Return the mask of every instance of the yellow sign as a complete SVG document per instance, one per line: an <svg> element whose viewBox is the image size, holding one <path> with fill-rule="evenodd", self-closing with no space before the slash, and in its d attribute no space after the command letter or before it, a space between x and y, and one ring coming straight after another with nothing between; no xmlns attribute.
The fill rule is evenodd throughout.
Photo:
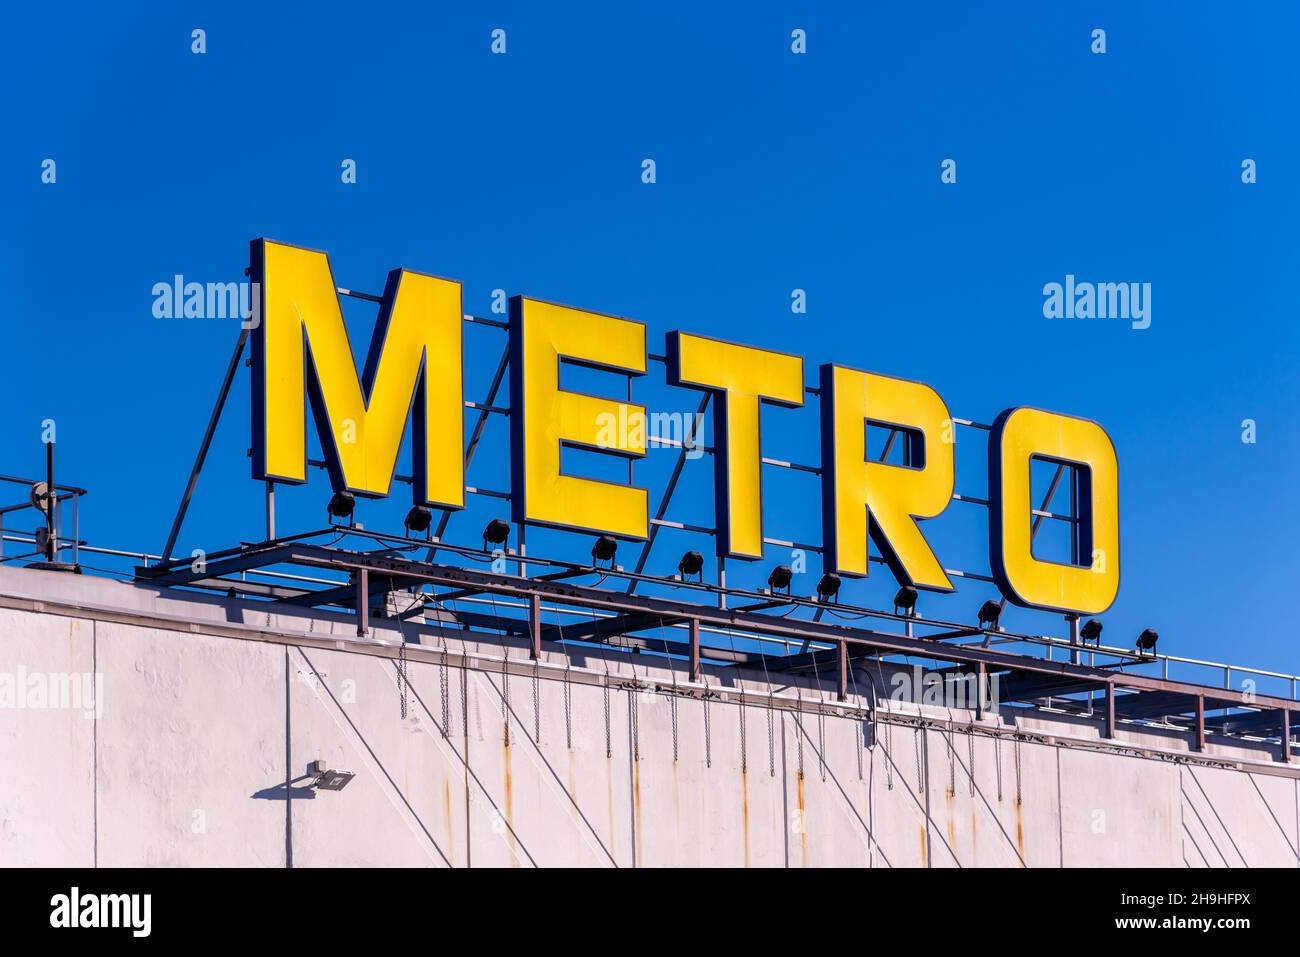
<svg viewBox="0 0 1300 957"><path fill-rule="evenodd" d="M408 417L412 420L415 504L461 509L465 502L461 284L401 268L390 273L362 373L359 377L328 258L323 252L256 239L250 274L260 291L260 322L253 331L254 476L290 484L306 482L306 407L310 404L334 488L373 498L389 494ZM647 489L565 473L563 449L585 449L633 460L646 455L646 409L637 404L564 389L560 371L565 361L639 377L647 371L646 328L637 321L516 296L509 305L509 349L512 518L517 522L645 540L649 527ZM939 394L926 384L829 364L820 369L824 570L850 576L867 576L872 542L900 583L945 593L955 586L921 527L944 511L954 496L955 424ZM1014 603L1073 614L1099 614L1111 605L1119 588L1118 464L1114 447L1102 427L1086 419L1019 407L1000 415L989 436L990 565L1001 592ZM716 543L719 556L757 560L764 548L761 408L796 408L805 402L803 358L675 330L664 343L668 384L708 392L714 404ZM1074 549L1066 563L1035 555L1031 467L1036 460L1069 468L1074 492ZM901 442L900 455L868 455L872 428L891 435L886 452Z"/></svg>

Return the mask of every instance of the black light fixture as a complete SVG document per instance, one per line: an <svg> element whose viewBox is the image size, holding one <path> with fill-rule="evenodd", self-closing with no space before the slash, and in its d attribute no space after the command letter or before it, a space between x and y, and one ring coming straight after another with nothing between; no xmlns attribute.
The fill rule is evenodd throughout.
<svg viewBox="0 0 1300 957"><path fill-rule="evenodd" d="M820 602L835 603L837 599L837 595L841 585L841 578L837 573L827 572L821 578L816 587L817 596Z"/></svg>
<svg viewBox="0 0 1300 957"><path fill-rule="evenodd" d="M602 535L596 539L591 552L594 564L607 561L612 568L616 556L617 548L617 540L610 535Z"/></svg>
<svg viewBox="0 0 1300 957"><path fill-rule="evenodd" d="M1150 627L1141 632L1137 640L1137 650L1141 653L1150 653L1154 658L1156 646L1159 638L1158 632Z"/></svg>
<svg viewBox="0 0 1300 957"><path fill-rule="evenodd" d="M483 551L490 551L489 544L496 546L503 546L508 542L510 531L509 523L501 519L492 519L483 530Z"/></svg>
<svg viewBox="0 0 1300 957"><path fill-rule="evenodd" d="M1099 645L1100 637L1103 629L1103 625L1099 620L1094 618L1089 620L1083 625L1080 633L1084 643L1091 642Z"/></svg>
<svg viewBox="0 0 1300 957"><path fill-rule="evenodd" d="M678 572L683 580L692 575L698 575L702 583L703 555L698 551L692 550L683 554L678 566Z"/></svg>
<svg viewBox="0 0 1300 957"><path fill-rule="evenodd" d="M430 530L432 518L432 511L427 507L416 505L408 511L404 523L407 532L426 533Z"/></svg>
<svg viewBox="0 0 1300 957"><path fill-rule="evenodd" d="M355 497L348 491L339 491L334 493L329 502L327 508L330 524L335 524L335 518L346 520L351 526L355 505Z"/></svg>
<svg viewBox="0 0 1300 957"><path fill-rule="evenodd" d="M908 617L913 616L918 596L918 592L916 588L910 585L903 585L896 594L894 600L894 614L897 615L904 611Z"/></svg>
<svg viewBox="0 0 1300 957"><path fill-rule="evenodd" d="M768 584L770 591L775 592L782 589L789 595L793 574L791 567L787 565L777 565L772 570L768 579Z"/></svg>
<svg viewBox="0 0 1300 957"><path fill-rule="evenodd" d="M979 628L986 630L996 630L1003 608L1000 602L988 599L980 608L978 614Z"/></svg>

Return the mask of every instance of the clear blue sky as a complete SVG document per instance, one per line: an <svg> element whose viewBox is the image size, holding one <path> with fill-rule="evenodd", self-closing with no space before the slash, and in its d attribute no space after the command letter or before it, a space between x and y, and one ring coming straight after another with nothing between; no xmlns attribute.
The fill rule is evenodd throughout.
<svg viewBox="0 0 1300 957"><path fill-rule="evenodd" d="M1110 430L1120 456L1123 582L1104 637L1122 644L1148 624L1162 631L1162 651L1300 670L1285 614L1294 595L1297 506L1291 488L1300 440L1295 324L1300 140L1294 120L1300 11L1291 4L1013 4L997 16L984 4L671 6L500 4L402 14L355 4L167 4L141 9L15 7L0 43L6 126L0 157L6 357L0 471L40 473L39 421L57 420L61 479L90 487L81 530L93 543L159 551L238 329L231 320L154 320L151 287L179 273L199 282L241 279L250 239L261 235L329 251L340 285L380 292L387 270L401 266L463 280L466 310L486 314L494 287L644 320L654 352L674 328L803 353L809 379L826 360L932 383L957 416L984 421L1022 403L1093 418ZM242 369L180 548L220 548L261 534L260 489L248 478L248 381ZM1070 273L1082 280L1152 283L1152 326L1044 319L1042 287ZM768 474L768 536L818 539L814 478ZM927 529L946 566L987 572L984 513L957 502ZM815 406L764 412L766 455L816 462ZM329 490L322 476L281 496L281 531L319 523ZM711 468L695 462L670 518L710 521ZM468 331L469 392L480 393L503 344L497 331ZM983 435L961 433L958 491L985 494ZM493 423L471 483L505 487L504 422ZM653 366L637 397L657 409L692 409L699 397L662 387L662 366ZM989 590L977 584L923 603L933 613L969 620ZM845 593L855 601L885 606L895 587L882 567ZM1005 622L1016 629L1061 634L1059 617L1011 610ZM401 495L359 513L370 527L400 527ZM501 503L479 503L451 526L467 542ZM651 569L670 572L688 540L665 533ZM638 479L656 485L672 462L666 450L638 469ZM579 555L587 547L539 535L529 549ZM350 310L354 342L365 342L373 311ZM781 553L732 575L758 581ZM790 314L791 289L807 289L808 314ZM790 53L791 29L807 30L807 54ZM507 55L490 53L490 32L507 30ZM943 159L957 160L957 185L939 182ZM1107 30L1106 55L1089 52L1093 28ZM1258 161L1258 184L1240 182L1244 158ZM358 183L340 183L343 159L357 161ZM207 54L191 53L192 29L206 29ZM658 183L641 183L642 159L656 160ZM1244 418L1257 420L1258 443L1240 441ZM43 159L57 161L57 184L41 183Z"/></svg>

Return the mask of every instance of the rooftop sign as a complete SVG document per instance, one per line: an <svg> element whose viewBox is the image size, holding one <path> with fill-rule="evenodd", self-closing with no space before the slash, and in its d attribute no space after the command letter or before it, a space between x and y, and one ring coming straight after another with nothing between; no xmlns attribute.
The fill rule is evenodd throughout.
<svg viewBox="0 0 1300 957"><path fill-rule="evenodd" d="M260 322L253 331L253 473L259 479L300 484L307 480L306 410L309 403L334 489L368 497L388 496L408 418L413 430L414 503L456 510L465 505L461 283L399 268L390 272L362 373L359 377L327 253L260 239L251 244L251 277L260 296ZM647 372L647 327L632 320L517 296L509 301L511 498L514 521L644 540L649 530L648 490L564 473L561 448L572 446L635 459L646 455L645 429L603 430L607 421L645 421L643 406L561 388L561 360L640 377ZM955 423L939 393L925 384L829 363L819 367L824 570L858 578L867 575L870 540L901 584L943 593L955 588L923 531L924 522L944 512L954 492ZM1019 605L1074 614L1100 614L1112 604L1119 587L1118 463L1106 430L1091 420L1021 406L1001 413L989 434L989 561L996 581L1005 598ZM717 554L738 559L761 558L763 539L760 407L800 407L804 401L804 361L797 356L674 330L665 341L668 384L709 392L713 398ZM1031 466L1041 459L1073 469L1078 529L1071 562L1038 559L1032 549ZM903 464L867 459L867 427L887 426L904 440Z"/></svg>

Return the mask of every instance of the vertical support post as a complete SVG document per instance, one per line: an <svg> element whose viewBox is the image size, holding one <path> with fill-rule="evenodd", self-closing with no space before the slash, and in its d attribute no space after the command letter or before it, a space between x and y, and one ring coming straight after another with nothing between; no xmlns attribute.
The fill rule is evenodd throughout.
<svg viewBox="0 0 1300 957"><path fill-rule="evenodd" d="M1070 658L1071 663L1076 665L1080 664L1080 620L1078 615L1067 615L1066 618L1069 624L1069 638L1071 647Z"/></svg>
<svg viewBox="0 0 1300 957"><path fill-rule="evenodd" d="M1103 736L1108 739L1113 739L1115 735L1115 689L1113 681L1107 681L1105 687L1105 715Z"/></svg>
<svg viewBox="0 0 1300 957"><path fill-rule="evenodd" d="M718 555L717 559L718 567L718 583L720 589L718 599L718 607L721 609L727 609L726 584L726 559L724 555Z"/></svg>
<svg viewBox="0 0 1300 957"><path fill-rule="evenodd" d="M985 662L981 661L977 663L977 682L975 712L977 721L982 721L984 717L987 703L985 694L987 679L987 674Z"/></svg>
<svg viewBox="0 0 1300 957"><path fill-rule="evenodd" d="M699 619L692 618L689 622L689 680L696 683L699 679L700 671Z"/></svg>
<svg viewBox="0 0 1300 957"><path fill-rule="evenodd" d="M845 701L847 697L847 689L849 664L848 655L848 640L841 640L838 645L837 701Z"/></svg>
<svg viewBox="0 0 1300 957"><path fill-rule="evenodd" d="M54 483L54 442L49 440L46 444L47 454L47 477L46 514L47 539L45 548L46 560L52 562L56 560L57 554L57 531L56 516L57 496Z"/></svg>
<svg viewBox="0 0 1300 957"><path fill-rule="evenodd" d="M1206 746L1205 719L1205 700L1203 694L1197 694L1196 699L1195 744L1195 751L1204 751Z"/></svg>
<svg viewBox="0 0 1300 957"><path fill-rule="evenodd" d="M274 540L276 536L275 505L275 493L273 481L267 479L266 484L265 508L266 520L266 541Z"/></svg>
<svg viewBox="0 0 1300 957"><path fill-rule="evenodd" d="M532 594L529 600L529 625L530 647L530 659L539 660L541 656L541 602L539 594Z"/></svg>
<svg viewBox="0 0 1300 957"><path fill-rule="evenodd" d="M357 635L362 638L368 633L369 605L368 569L362 568L356 574L356 582L357 592L356 597Z"/></svg>
<svg viewBox="0 0 1300 957"><path fill-rule="evenodd" d="M1290 741L1291 727L1291 713L1290 709L1285 708L1281 710L1281 732L1282 754L1283 761L1289 764L1291 760L1291 745Z"/></svg>
<svg viewBox="0 0 1300 957"><path fill-rule="evenodd" d="M527 566L525 561L526 551L526 523L520 521L517 525L518 560L517 569L520 577L527 577Z"/></svg>

